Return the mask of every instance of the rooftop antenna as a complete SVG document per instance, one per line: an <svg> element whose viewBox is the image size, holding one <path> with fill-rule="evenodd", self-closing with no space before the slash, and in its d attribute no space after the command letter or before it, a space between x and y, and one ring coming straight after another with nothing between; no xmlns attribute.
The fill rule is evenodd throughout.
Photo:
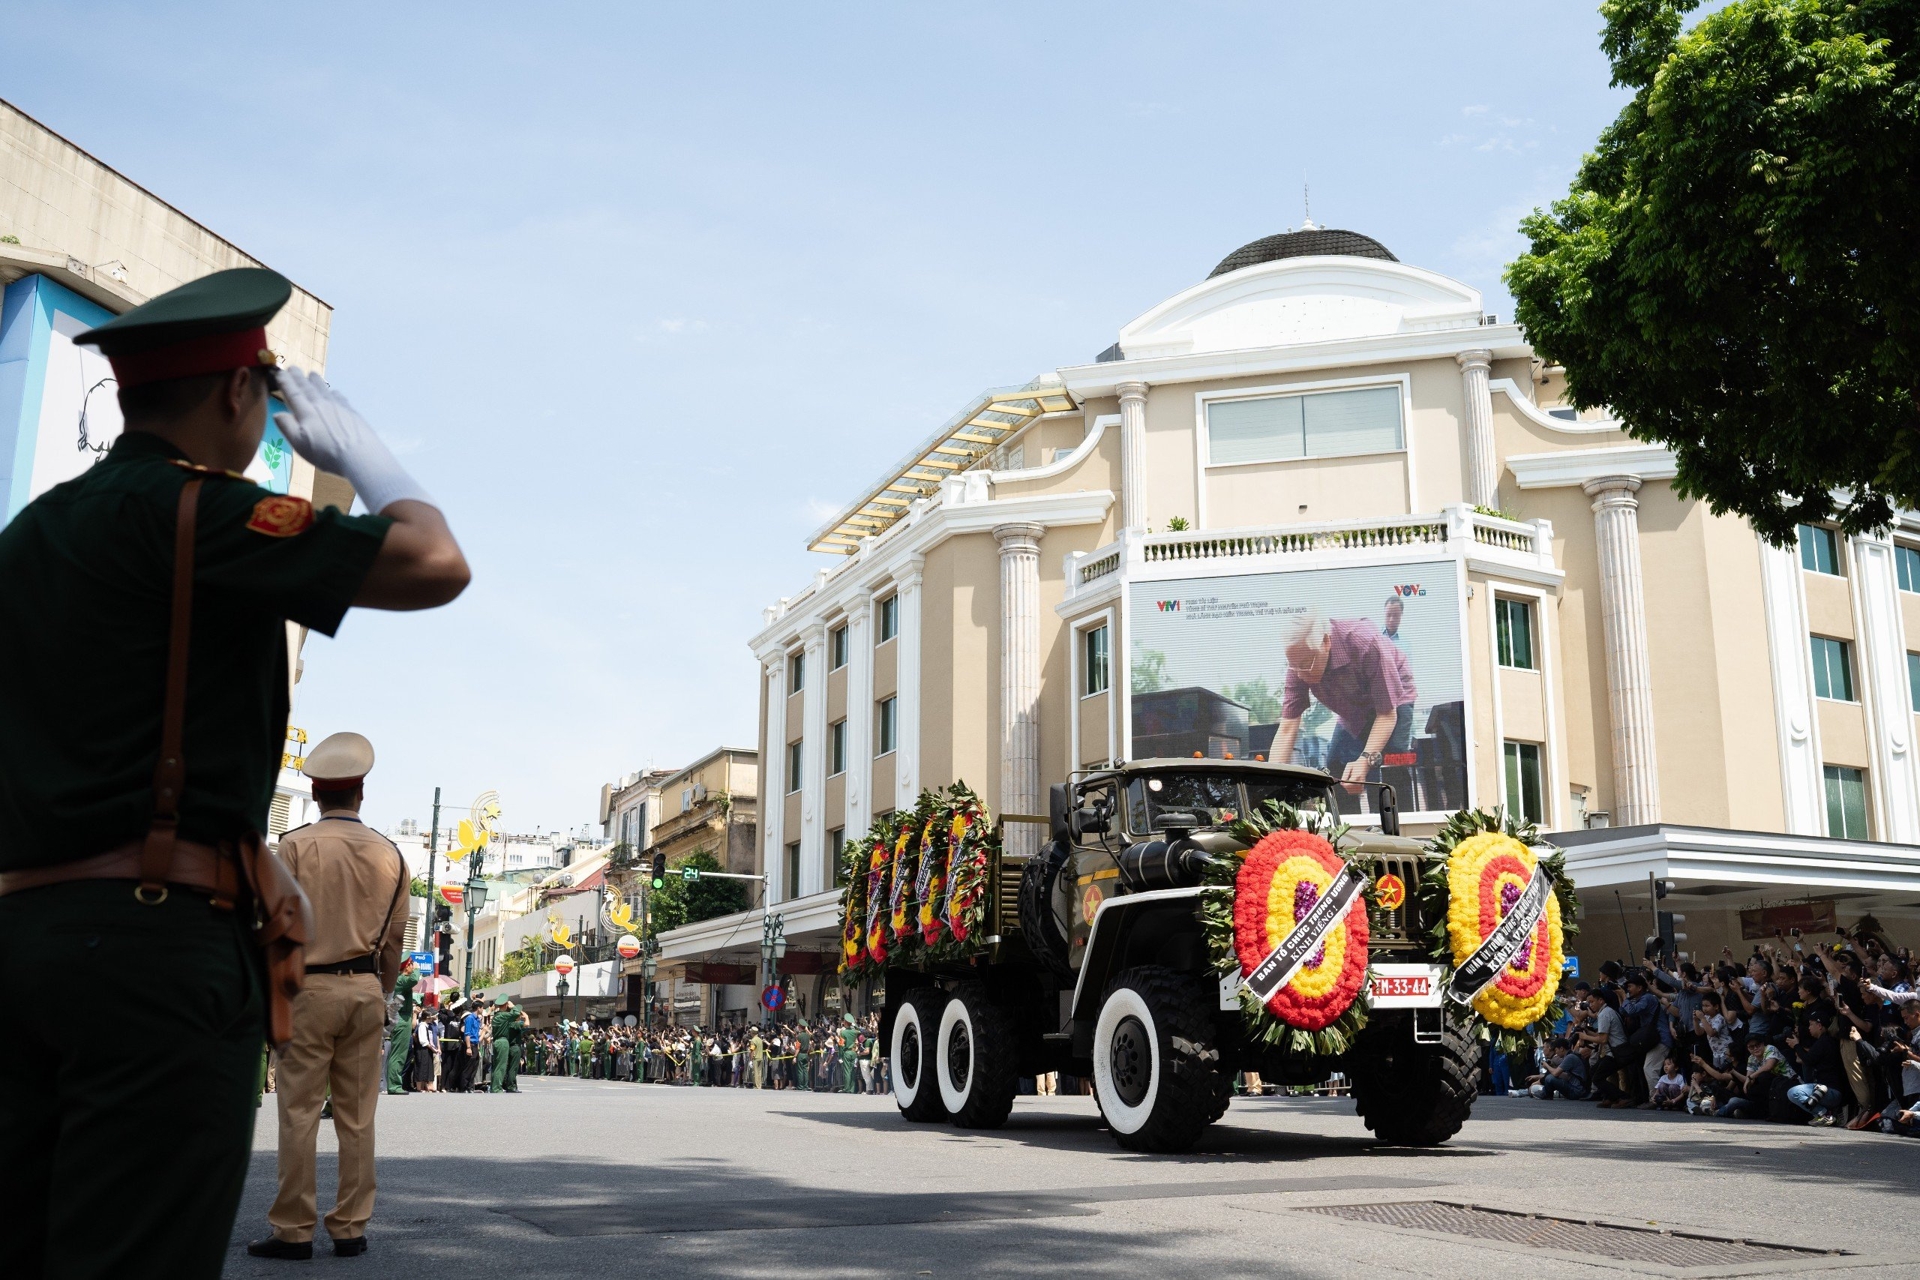
<svg viewBox="0 0 1920 1280"><path fill-rule="evenodd" d="M1307 182L1303 178L1303 209L1305 216L1300 230L1305 231L1317 229L1310 216L1310 188Z"/></svg>

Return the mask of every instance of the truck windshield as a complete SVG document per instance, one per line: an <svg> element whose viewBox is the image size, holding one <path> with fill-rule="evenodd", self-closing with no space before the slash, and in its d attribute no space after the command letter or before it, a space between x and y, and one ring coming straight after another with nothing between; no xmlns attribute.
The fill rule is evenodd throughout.
<svg viewBox="0 0 1920 1280"><path fill-rule="evenodd" d="M1270 800L1305 809L1325 810L1328 803L1325 782L1316 779L1281 777L1247 780L1244 785L1239 775L1184 771L1137 776L1128 783L1129 829L1142 834L1163 830L1179 819L1179 825L1211 826L1227 823Z"/></svg>

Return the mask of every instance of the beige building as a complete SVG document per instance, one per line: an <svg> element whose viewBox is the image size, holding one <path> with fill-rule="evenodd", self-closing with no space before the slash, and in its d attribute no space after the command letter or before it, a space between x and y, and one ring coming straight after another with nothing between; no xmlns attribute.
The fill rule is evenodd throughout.
<svg viewBox="0 0 1920 1280"><path fill-rule="evenodd" d="M48 489L83 472L121 432L121 422L110 368L97 351L71 341L80 333L169 289L218 270L265 264L9 104L0 100L0 413L0 524ZM268 328L269 342L288 363L324 372L332 310L325 302L296 285L291 300ZM269 488L341 507L351 504L352 491L341 478L317 473L271 430L249 476ZM292 727L270 817L270 838L313 819L311 792L297 767L307 735ZM289 624L289 668L297 685L305 630Z"/></svg>
<svg viewBox="0 0 1920 1280"><path fill-rule="evenodd" d="M1160 756L1279 756L1392 785L1409 831L1422 832L1462 805L1509 805L1559 835L1587 904L1587 963L1638 948L1654 926L1648 877L1673 881L1687 950L1705 958L1752 935L1781 908L1911 929L1920 895L1920 787L1913 750L1920 677L1920 519L1869 538L1807 528L1796 550L1765 547L1746 524L1676 495L1672 455L1629 438L1619 422L1561 404L1563 380L1465 284L1397 260L1367 236L1310 227L1239 248L1201 281L1136 318L1100 356L976 398L821 530L811 544L835 559L771 609L752 645L761 665L764 796L758 856L791 945L830 947L837 921L837 846L925 788L966 781L998 812L1045 813L1047 787L1095 763ZM1330 652L1318 684L1294 671L1289 643ZM1348 821L1375 823L1378 790L1355 786ZM757 936L757 912L724 928Z"/></svg>

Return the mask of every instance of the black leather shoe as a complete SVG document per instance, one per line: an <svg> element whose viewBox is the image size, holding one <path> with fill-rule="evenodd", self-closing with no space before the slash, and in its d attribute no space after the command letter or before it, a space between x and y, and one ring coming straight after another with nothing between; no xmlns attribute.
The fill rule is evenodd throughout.
<svg viewBox="0 0 1920 1280"><path fill-rule="evenodd" d="M334 1255L339 1257L356 1256L366 1253L367 1248L367 1241L365 1235L357 1237L334 1239L332 1245Z"/></svg>
<svg viewBox="0 0 1920 1280"><path fill-rule="evenodd" d="M286 1260L311 1260L313 1256L312 1242L293 1242L281 1240L276 1236L270 1235L262 1239L250 1242L247 1247L248 1254L255 1257L272 1258Z"/></svg>

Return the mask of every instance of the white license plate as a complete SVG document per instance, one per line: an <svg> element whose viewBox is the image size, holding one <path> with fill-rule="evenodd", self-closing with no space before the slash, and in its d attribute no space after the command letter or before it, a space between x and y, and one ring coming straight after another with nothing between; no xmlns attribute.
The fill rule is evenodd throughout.
<svg viewBox="0 0 1920 1280"><path fill-rule="evenodd" d="M1439 966L1416 964L1382 964L1374 966L1371 993L1373 1006L1382 1008L1438 1007L1441 1001Z"/></svg>

